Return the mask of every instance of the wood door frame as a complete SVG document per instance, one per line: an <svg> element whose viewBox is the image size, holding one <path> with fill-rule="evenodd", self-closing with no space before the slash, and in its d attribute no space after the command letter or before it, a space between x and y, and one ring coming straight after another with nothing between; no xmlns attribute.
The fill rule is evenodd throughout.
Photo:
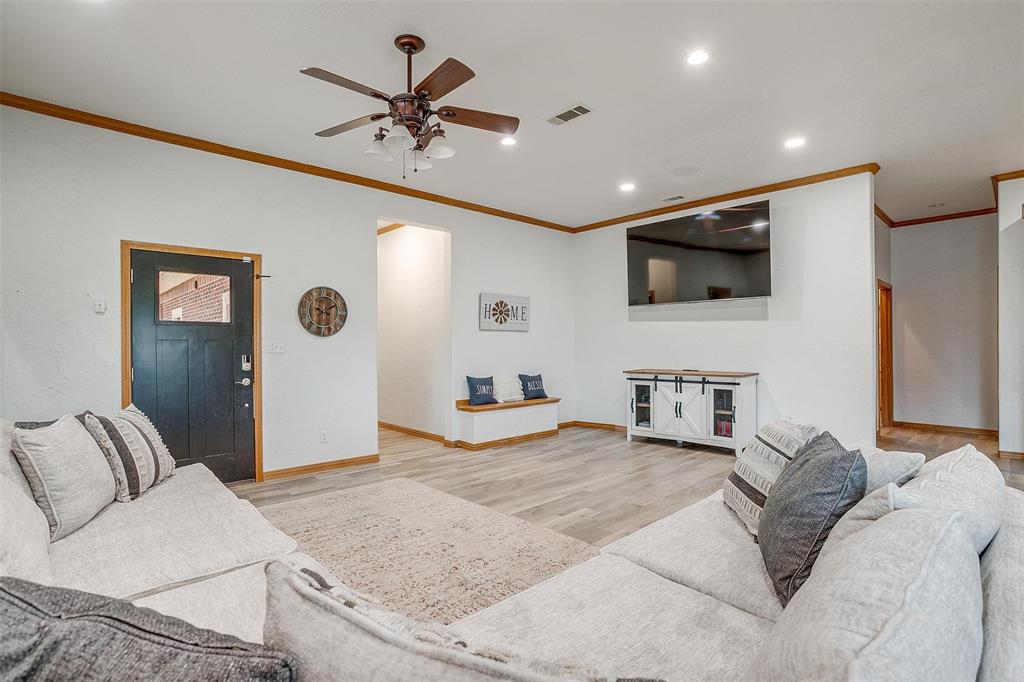
<svg viewBox="0 0 1024 682"><path fill-rule="evenodd" d="M131 304L131 252L135 250L210 257L237 260L251 259L254 276L262 273L262 254L185 246L121 240L120 245L121 325L121 399L123 408L132 402ZM255 481L260 482L264 480L263 459L261 316L262 303L261 286L261 277L255 276L253 280L253 382L254 460Z"/></svg>
<svg viewBox="0 0 1024 682"><path fill-rule="evenodd" d="M880 377L887 377L887 381L880 381L878 387L879 408L877 430L894 425L893 354L893 335L892 331L893 315L893 304L892 285L880 279L877 279L876 321L878 338L877 350L878 356L878 373ZM888 302L888 325L886 330L888 339L888 358L881 353L883 333L882 312L881 300L884 296ZM887 414L882 413L882 405L887 406ZM883 401L883 391L887 400Z"/></svg>

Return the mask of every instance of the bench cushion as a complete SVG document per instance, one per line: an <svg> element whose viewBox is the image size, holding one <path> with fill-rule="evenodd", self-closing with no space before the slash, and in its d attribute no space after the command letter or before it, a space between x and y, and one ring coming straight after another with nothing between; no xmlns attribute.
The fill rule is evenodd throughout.
<svg viewBox="0 0 1024 682"><path fill-rule="evenodd" d="M618 556L604 554L589 560L519 594L453 624L450 628L477 643L486 643L544 660L576 662L623 677L644 677L691 681L738 679L748 667L761 642L766 639L772 623L666 579Z"/></svg>
<svg viewBox="0 0 1024 682"><path fill-rule="evenodd" d="M277 530L248 502L240 500L204 466L196 464L177 469L176 474L134 501L109 505L85 526L50 546L50 559L56 585L123 598L133 598L203 577L221 573L293 551L296 542Z"/></svg>
<svg viewBox="0 0 1024 682"><path fill-rule="evenodd" d="M765 567L759 547L742 522L724 503L722 490L605 547L602 552L622 557L665 578L713 597L751 614L773 621L783 612Z"/></svg>

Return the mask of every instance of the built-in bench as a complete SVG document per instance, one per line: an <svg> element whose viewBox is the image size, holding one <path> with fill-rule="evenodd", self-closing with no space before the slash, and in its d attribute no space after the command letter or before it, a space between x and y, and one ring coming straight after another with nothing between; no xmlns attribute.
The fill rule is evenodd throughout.
<svg viewBox="0 0 1024 682"><path fill-rule="evenodd" d="M469 400L457 400L455 404L458 414L460 440L454 441L457 447L473 450L512 444L533 439L558 435L558 406L560 398L550 397L538 399L480 405L471 405Z"/></svg>

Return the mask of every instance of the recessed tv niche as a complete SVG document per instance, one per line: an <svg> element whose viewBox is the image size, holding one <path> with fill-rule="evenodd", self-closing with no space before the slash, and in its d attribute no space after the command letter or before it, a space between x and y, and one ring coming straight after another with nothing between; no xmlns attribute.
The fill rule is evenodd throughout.
<svg viewBox="0 0 1024 682"><path fill-rule="evenodd" d="M770 213L768 200L627 228L628 294L630 306L771 296Z"/></svg>

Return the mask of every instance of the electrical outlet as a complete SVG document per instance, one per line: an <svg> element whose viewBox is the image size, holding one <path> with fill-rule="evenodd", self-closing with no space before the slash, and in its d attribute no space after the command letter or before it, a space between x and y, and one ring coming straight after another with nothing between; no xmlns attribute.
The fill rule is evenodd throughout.
<svg viewBox="0 0 1024 682"><path fill-rule="evenodd" d="M285 345L284 341L270 341L266 343L266 353L285 353Z"/></svg>
<svg viewBox="0 0 1024 682"><path fill-rule="evenodd" d="M320 443L323 444L328 442L327 430L321 430L320 433Z"/></svg>

